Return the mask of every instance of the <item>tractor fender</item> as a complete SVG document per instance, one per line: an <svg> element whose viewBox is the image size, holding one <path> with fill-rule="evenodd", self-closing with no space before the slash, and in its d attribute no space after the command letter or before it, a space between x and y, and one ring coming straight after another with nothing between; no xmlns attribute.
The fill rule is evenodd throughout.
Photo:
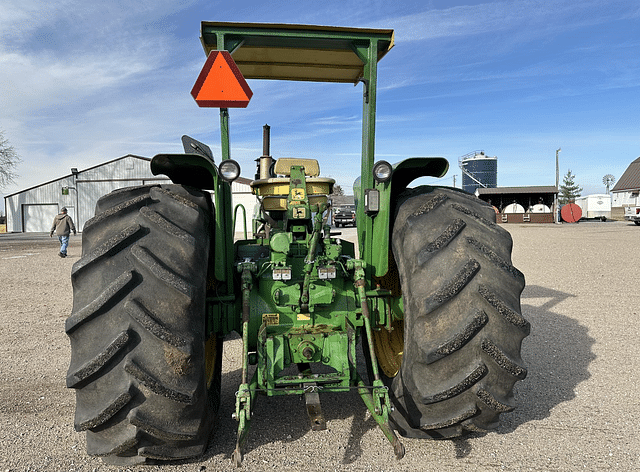
<svg viewBox="0 0 640 472"><path fill-rule="evenodd" d="M173 183L195 187L200 189L215 190L215 181L219 172L212 159L208 157L197 154L157 154L152 160L150 165L153 175L157 175L161 174L169 177Z"/></svg>
<svg viewBox="0 0 640 472"><path fill-rule="evenodd" d="M415 180L420 177L435 177L439 178L444 176L448 172L449 164L445 158L439 157L411 157L393 165L393 172L391 182L391 190L393 195L397 195L409 186Z"/></svg>
<svg viewBox="0 0 640 472"><path fill-rule="evenodd" d="M359 245L365 256L365 261L374 267L374 276L383 277L389 269L389 242L391 227L391 216L395 213L397 197L404 191L411 182L420 177L428 176L433 177L441 177L445 175L449 167L448 161L441 157L412 157L404 160L394 165L390 182L374 183L374 187L379 191L380 210L373 216L358 213L360 219L364 217L364 221L357 220ZM358 206L361 193L361 181L359 177L354 184L354 194L356 206ZM367 229L366 218L371 218L370 231L375 242L375 250L370 243L365 242Z"/></svg>
<svg viewBox="0 0 640 472"><path fill-rule="evenodd" d="M427 176L440 178L444 176L448 170L449 166L448 161L442 157L412 157L399 162L393 165L393 172L391 180L391 188L389 189L393 195L397 195L407 188L409 184L418 178ZM357 205L360 192L361 182L361 177L358 177L353 184L354 196Z"/></svg>

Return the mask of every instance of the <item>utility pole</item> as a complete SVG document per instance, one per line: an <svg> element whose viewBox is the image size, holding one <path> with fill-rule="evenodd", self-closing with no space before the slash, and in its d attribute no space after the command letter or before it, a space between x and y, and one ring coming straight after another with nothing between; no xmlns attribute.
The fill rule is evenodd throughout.
<svg viewBox="0 0 640 472"><path fill-rule="evenodd" d="M559 204L558 200L559 184L559 161L558 156L561 151L561 147L556 150L556 192L554 198L554 222L559 225L559 218L558 214Z"/></svg>

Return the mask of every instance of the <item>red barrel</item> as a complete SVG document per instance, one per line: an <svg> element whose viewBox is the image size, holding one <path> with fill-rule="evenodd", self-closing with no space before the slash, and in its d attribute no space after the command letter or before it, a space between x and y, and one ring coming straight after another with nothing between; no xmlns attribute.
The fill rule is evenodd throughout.
<svg viewBox="0 0 640 472"><path fill-rule="evenodd" d="M561 216L564 221L570 223L574 223L578 221L582 216L582 210L577 204L573 203L565 204L561 209Z"/></svg>

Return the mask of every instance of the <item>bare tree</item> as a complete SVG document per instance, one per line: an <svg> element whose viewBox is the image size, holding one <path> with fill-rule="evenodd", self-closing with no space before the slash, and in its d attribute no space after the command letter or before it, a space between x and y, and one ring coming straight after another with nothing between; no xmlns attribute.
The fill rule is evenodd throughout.
<svg viewBox="0 0 640 472"><path fill-rule="evenodd" d="M21 160L14 148L10 145L8 140L4 136L4 132L0 130L0 190L11 183L15 183L15 179L18 175L14 171L18 164Z"/></svg>

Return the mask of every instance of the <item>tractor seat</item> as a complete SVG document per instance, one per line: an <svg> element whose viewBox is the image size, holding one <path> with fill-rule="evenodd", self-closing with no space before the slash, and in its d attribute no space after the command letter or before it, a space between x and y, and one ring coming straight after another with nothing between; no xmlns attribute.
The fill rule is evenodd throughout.
<svg viewBox="0 0 640 472"><path fill-rule="evenodd" d="M326 196L332 192L335 179L318 177L320 170L318 161L314 159L281 158L276 161L274 170L277 175L291 176L291 166L303 166L305 170L307 194L311 204L318 204L327 200ZM264 197L263 203L265 210L286 210L287 206L287 197L289 194L290 177L275 177L273 178L255 180L251 182L252 193L260 197Z"/></svg>
<svg viewBox="0 0 640 472"><path fill-rule="evenodd" d="M314 159L288 158L281 158L276 160L274 171L276 175L290 176L291 172L291 167L296 166L302 166L305 170L305 176L314 177L318 177L320 173L320 170L318 161Z"/></svg>

